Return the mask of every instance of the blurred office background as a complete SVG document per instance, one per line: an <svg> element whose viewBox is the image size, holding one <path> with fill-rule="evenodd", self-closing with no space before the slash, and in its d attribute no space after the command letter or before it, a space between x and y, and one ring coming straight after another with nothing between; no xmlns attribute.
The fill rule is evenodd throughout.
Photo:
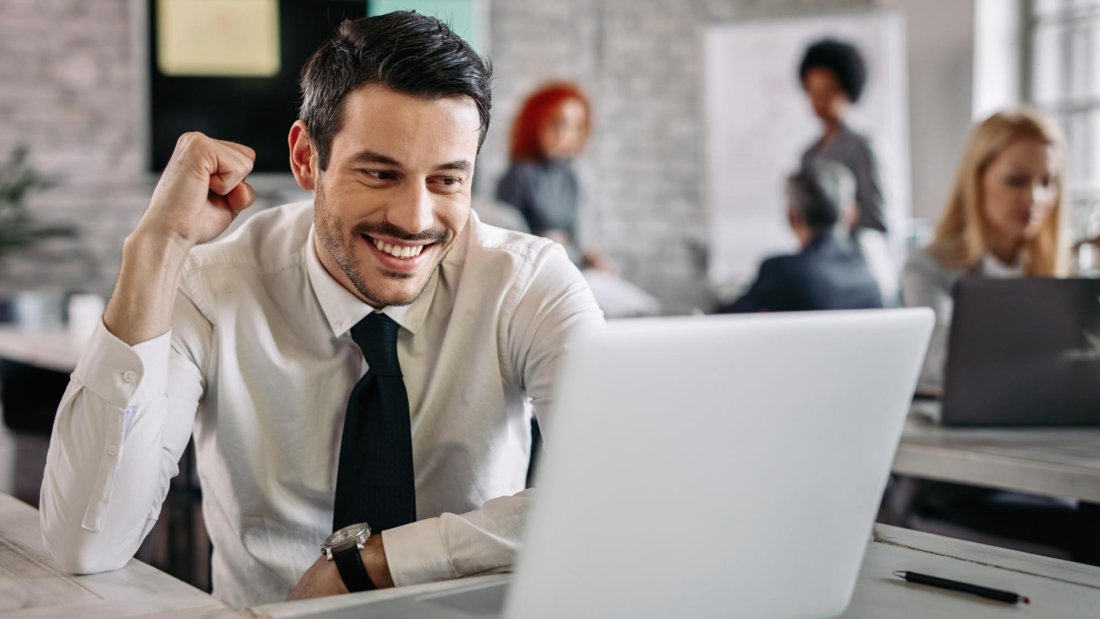
<svg viewBox="0 0 1100 619"><path fill-rule="evenodd" d="M505 167L508 129L522 97L546 79L574 79L591 94L595 109L594 138L578 162L586 198L584 233L595 237L619 266L622 275L656 296L669 314L712 305L714 290L707 278L706 150L704 36L713 27L759 20L895 11L904 24L905 54L909 195L897 195L906 216L933 220L939 212L971 119L1010 103L1037 97L1063 120L1075 142L1070 160L1081 205L1071 225L1084 228L1095 196L1096 146L1100 139L1096 116L1095 3L1069 1L967 0L694 0L673 4L651 0L483 0L488 23L485 43L496 70L493 124L479 162L479 196L489 196ZM8 0L0 7L0 157L20 143L30 147L29 161L57 186L28 196L31 211L41 220L73 222L81 231L78 241L59 239L4 256L0 296L35 287L108 293L117 269L121 241L141 215L156 179L151 151L149 0ZM270 175L261 184L261 207L298 196L289 176ZM774 201L757 207L781 215L781 178L790 169L777 169L774 177L756 181L773 188ZM774 63L766 46L743 63ZM225 109L195 110L196 114L224 115L237 104L227 95ZM771 118L775 124L807 122L809 107L802 105L803 119ZM808 144L814 134L797 138Z"/></svg>
<svg viewBox="0 0 1100 619"><path fill-rule="evenodd" d="M708 191L707 143L714 138L706 110L706 35L718 27L819 17L842 20L887 15L897 24L900 80L894 113L898 138L881 157L895 162L900 188L892 194L901 249L922 239L940 212L971 122L998 108L1031 101L1054 117L1068 137L1071 207L1064 223L1073 239L1100 232L1100 0L453 0L481 24L477 44L495 67L493 122L478 163L477 204L488 201L507 164L508 129L525 94L551 78L576 81L591 95L595 110L592 140L576 163L586 195L581 235L593 238L616 263L620 274L658 299L664 314L706 311L743 281L715 281L708 269L723 240L713 234ZM154 150L156 64L153 60L152 14L176 4L234 4L231 0L6 0L0 3L0 162L21 145L27 147L27 165L50 185L28 193L22 203L40 225L67 224L77 231L20 247L0 245L0 298L8 300L0 314L45 328L61 325L72 293L108 296L117 272L122 242L141 216L163 164ZM19 419L0 434L0 489L35 504L55 382L44 379L41 398L15 393L23 410L3 412ZM364 14L367 3L300 0L238 0L247 3L312 11L335 24L341 15ZM761 204L736 205L782 222L782 178L798 164L795 159L761 180ZM257 174L258 209L304 197L286 172ZM791 126L798 145L808 145L816 133L801 133L810 121L810 106L799 99L796 119L776 114L765 122ZM238 94L227 94L220 105L190 108L198 119L242 112ZM766 43L736 62L781 65ZM243 94L265 77L219 77L205 84L234 84ZM296 103L261 99L242 118ZM278 41L293 43L296 23L282 16ZM1 387L6 394L32 383L7 379ZM782 79L798 94L795 65ZM734 145L746 157L767 145ZM176 96L162 89L160 103L170 109ZM279 66L275 71L294 77L299 66ZM193 483L183 478L179 495L193 492ZM897 75L870 75L881 85ZM737 96L750 99L762 93L747 90ZM286 125L274 141L285 144Z"/></svg>

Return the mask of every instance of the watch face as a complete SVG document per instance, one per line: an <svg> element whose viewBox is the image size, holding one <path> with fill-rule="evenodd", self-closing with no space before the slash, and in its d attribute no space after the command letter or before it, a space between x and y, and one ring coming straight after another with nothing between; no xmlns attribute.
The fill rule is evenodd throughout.
<svg viewBox="0 0 1100 619"><path fill-rule="evenodd" d="M369 526L363 523L346 526L337 531L333 532L325 541L326 546L332 547L344 545L354 541L360 537L369 535Z"/></svg>

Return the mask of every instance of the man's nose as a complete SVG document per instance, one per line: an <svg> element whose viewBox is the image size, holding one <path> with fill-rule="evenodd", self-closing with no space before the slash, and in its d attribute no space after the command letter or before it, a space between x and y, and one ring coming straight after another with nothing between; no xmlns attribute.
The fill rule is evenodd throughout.
<svg viewBox="0 0 1100 619"><path fill-rule="evenodd" d="M434 221L434 203L432 194L423 183L410 183L408 189L398 202L394 204L388 215L389 222L411 234L416 234L432 228Z"/></svg>

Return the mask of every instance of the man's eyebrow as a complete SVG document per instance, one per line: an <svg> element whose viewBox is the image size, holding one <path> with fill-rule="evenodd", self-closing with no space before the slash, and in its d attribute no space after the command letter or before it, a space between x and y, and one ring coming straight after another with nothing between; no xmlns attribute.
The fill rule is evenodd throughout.
<svg viewBox="0 0 1100 619"><path fill-rule="evenodd" d="M469 171L472 167L471 163L466 160L458 160L442 164L436 167L436 171L460 171L462 172Z"/></svg>
<svg viewBox="0 0 1100 619"><path fill-rule="evenodd" d="M355 154L350 158L352 163L371 163L395 166L401 167L400 162L388 156L369 150L362 150Z"/></svg>
<svg viewBox="0 0 1100 619"><path fill-rule="evenodd" d="M355 154L350 158L352 163L367 163L387 165L397 167L402 167L401 163L395 159L386 155L370 150L363 150ZM472 164L467 160L457 160L437 165L435 171L457 171L464 172L472 169Z"/></svg>

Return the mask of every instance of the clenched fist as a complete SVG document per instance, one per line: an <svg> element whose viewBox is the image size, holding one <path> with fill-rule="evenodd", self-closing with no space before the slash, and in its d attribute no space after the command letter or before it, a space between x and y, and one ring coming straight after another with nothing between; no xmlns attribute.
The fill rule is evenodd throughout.
<svg viewBox="0 0 1100 619"><path fill-rule="evenodd" d="M256 193L245 180L252 169L255 159L255 152L247 146L211 138L195 131L181 136L156 188L149 207L138 226L138 231L173 243L182 241L186 248L211 240L225 231L239 212L252 204Z"/></svg>
<svg viewBox="0 0 1100 619"><path fill-rule="evenodd" d="M239 212L254 203L255 192L245 180L253 168L255 152L246 146L210 138L200 133L188 133L181 136L165 170L155 189L149 206L135 230L126 238L118 282L104 315L104 325L114 336L131 345L146 341L166 332L169 327L183 265L193 246L212 240L227 229Z"/></svg>

